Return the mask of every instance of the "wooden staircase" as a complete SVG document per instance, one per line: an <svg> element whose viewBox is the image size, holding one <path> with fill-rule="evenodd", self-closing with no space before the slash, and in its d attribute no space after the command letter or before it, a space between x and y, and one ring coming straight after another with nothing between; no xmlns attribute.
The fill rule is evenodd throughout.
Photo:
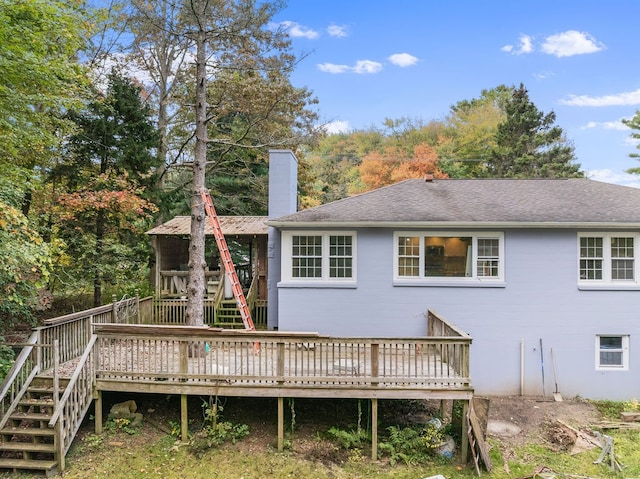
<svg viewBox="0 0 640 479"><path fill-rule="evenodd" d="M245 329L240 310L238 308L236 300L232 298L230 299L225 299L221 300L215 312L215 319L214 326L230 329Z"/></svg>
<svg viewBox="0 0 640 479"><path fill-rule="evenodd" d="M15 472L27 470L44 472L47 477L57 472L58 467L57 450L55 442L55 430L47 426L54 410L53 383L53 377L37 376L29 385L24 396L20 399L5 426L0 432L0 469L10 469ZM59 395L63 394L67 381L60 380Z"/></svg>

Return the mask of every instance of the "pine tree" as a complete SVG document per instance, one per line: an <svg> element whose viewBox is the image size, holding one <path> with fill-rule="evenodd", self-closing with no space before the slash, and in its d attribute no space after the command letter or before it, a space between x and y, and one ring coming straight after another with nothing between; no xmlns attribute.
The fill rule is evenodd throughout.
<svg viewBox="0 0 640 479"><path fill-rule="evenodd" d="M640 139L640 110L638 110L633 118L629 119L623 119L622 122L628 127L634 130L631 134L631 138L636 141ZM640 174L640 167L635 167L627 170L628 173L635 174ZM640 159L640 153L637 152L628 154L631 158ZM640 149L640 143L638 143L636 148Z"/></svg>
<svg viewBox="0 0 640 479"><path fill-rule="evenodd" d="M506 119L498 127L495 137L496 145L491 154L488 164L488 174L492 177L515 178L552 178L581 177L580 165L575 162L574 148L566 139L563 131L559 126L555 126L556 115L553 111L545 115L530 101L528 92L522 83L520 87L514 90L512 97L505 106Z"/></svg>

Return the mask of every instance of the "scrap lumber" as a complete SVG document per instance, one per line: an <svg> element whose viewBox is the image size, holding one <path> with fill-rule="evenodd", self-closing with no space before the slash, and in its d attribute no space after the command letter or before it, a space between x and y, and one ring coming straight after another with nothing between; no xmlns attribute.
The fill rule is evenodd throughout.
<svg viewBox="0 0 640 479"><path fill-rule="evenodd" d="M621 416L622 421L627 422L636 422L640 421L640 412L621 412L620 416Z"/></svg>
<svg viewBox="0 0 640 479"><path fill-rule="evenodd" d="M486 429L483 429L479 420L476 414L473 401L470 401L470 406L467 414L468 428L468 433L472 455L474 460L477 473L480 475L479 464L480 459L489 473L492 469L492 464L485 439Z"/></svg>

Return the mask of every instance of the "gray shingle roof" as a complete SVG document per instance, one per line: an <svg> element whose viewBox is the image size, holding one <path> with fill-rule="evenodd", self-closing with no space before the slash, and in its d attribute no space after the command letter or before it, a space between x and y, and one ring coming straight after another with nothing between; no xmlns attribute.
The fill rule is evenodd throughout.
<svg viewBox="0 0 640 479"><path fill-rule="evenodd" d="M366 225L403 223L410 224L426 223L470 225L511 224L515 226L554 224L564 225L597 224L619 224L640 227L640 189L611 184L585 179L437 179L429 181L415 179L403 181L399 183L278 218L268 223L278 226L314 226L338 224Z"/></svg>
<svg viewBox="0 0 640 479"><path fill-rule="evenodd" d="M268 229L266 222L268 217L258 216L219 216L220 226L225 236L244 235L267 235ZM190 232L191 216L178 216L146 232L147 235L181 236L189 236ZM209 221L205 222L205 235L214 235Z"/></svg>

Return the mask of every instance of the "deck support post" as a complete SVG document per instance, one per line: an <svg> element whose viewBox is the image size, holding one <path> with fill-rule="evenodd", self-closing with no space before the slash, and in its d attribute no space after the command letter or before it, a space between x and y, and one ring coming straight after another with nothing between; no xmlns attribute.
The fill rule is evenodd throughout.
<svg viewBox="0 0 640 479"><path fill-rule="evenodd" d="M378 431L377 427L378 419L378 398L372 398L371 401L371 458L373 461L377 461L377 455L378 443L377 445L378 437Z"/></svg>
<svg viewBox="0 0 640 479"><path fill-rule="evenodd" d="M94 403L95 432L97 436L103 433L103 415L102 410L103 406L102 391L98 390L94 392L95 405Z"/></svg>
<svg viewBox="0 0 640 479"><path fill-rule="evenodd" d="M184 443L188 442L188 395L182 394L181 397L181 438Z"/></svg>
<svg viewBox="0 0 640 479"><path fill-rule="evenodd" d="M277 432L278 436L277 441L277 448L278 452L283 452L284 446L284 397L277 397Z"/></svg>
<svg viewBox="0 0 640 479"><path fill-rule="evenodd" d="M462 403L463 403L461 423L461 449L460 454L462 462L465 463L468 461L469 449L469 443L468 428L467 417L469 413L470 400L463 400Z"/></svg>

